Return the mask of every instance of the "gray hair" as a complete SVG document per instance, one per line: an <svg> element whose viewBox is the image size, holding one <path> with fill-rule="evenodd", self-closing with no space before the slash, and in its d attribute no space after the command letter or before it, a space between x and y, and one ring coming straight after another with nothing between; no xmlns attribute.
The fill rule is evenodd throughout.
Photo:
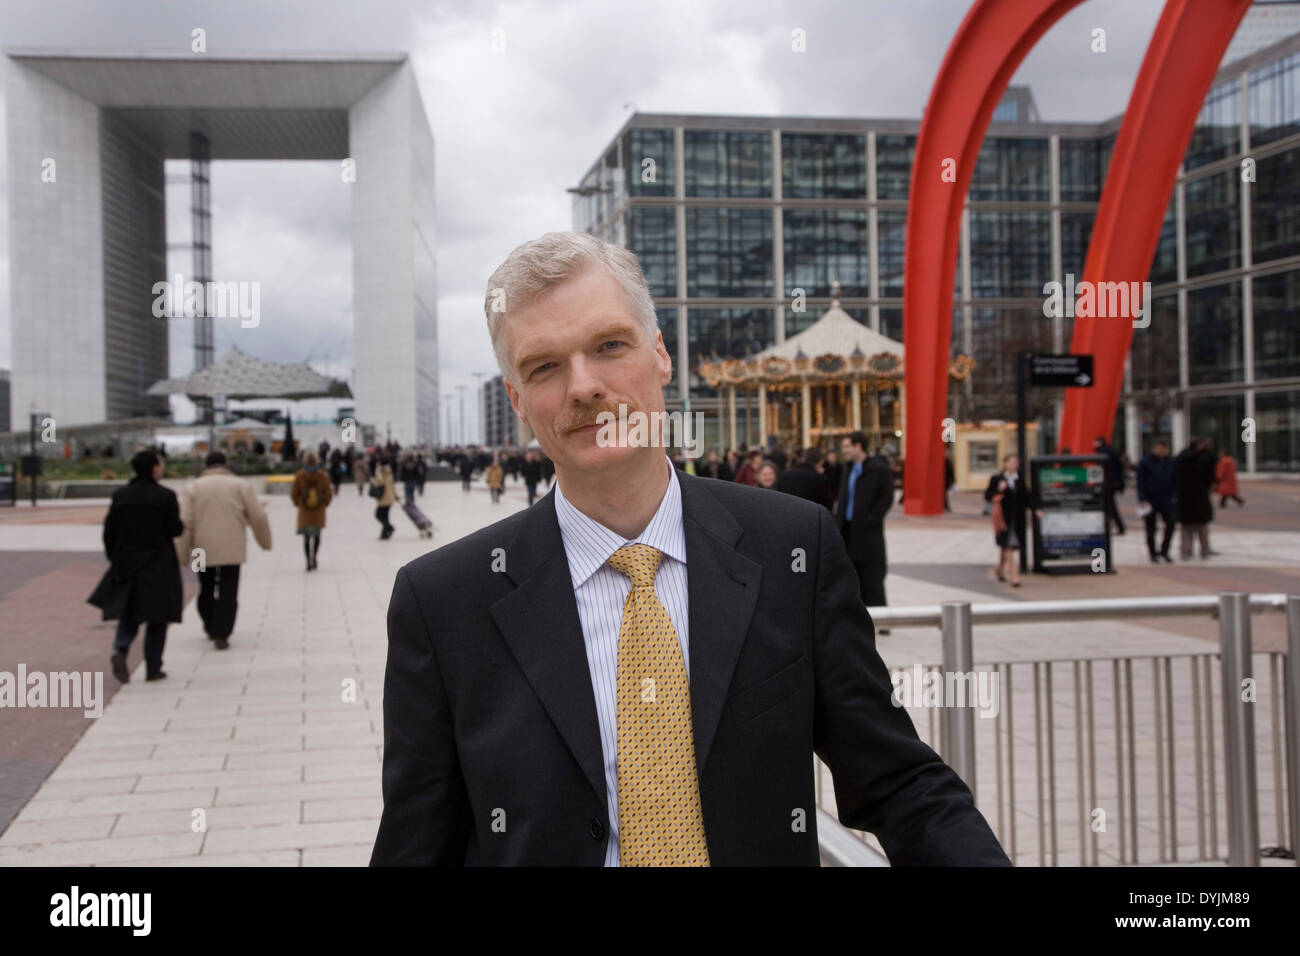
<svg viewBox="0 0 1300 956"><path fill-rule="evenodd" d="M518 387L516 372L505 353L503 324L508 315L533 303L562 284L594 266L603 267L615 278L632 313L640 321L649 341L653 343L658 331L657 316L644 274L635 253L582 232L551 232L516 247L489 278L484 308L494 352L505 380Z"/></svg>

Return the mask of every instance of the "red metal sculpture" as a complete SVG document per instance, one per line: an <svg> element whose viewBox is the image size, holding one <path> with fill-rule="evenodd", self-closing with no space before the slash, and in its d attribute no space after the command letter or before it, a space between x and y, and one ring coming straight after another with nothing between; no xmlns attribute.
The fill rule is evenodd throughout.
<svg viewBox="0 0 1300 956"><path fill-rule="evenodd" d="M962 210L978 152L995 109L1019 63L1047 29L1082 0L977 0L959 27L940 68L920 128L913 167L906 232L904 290L905 390L908 419L904 496L906 514L939 514L942 508L944 475L941 424L946 412L954 276ZM1084 281L1146 279L1169 196L1198 113L1219 62L1250 0L1221 0L1193 5L1192 0L1168 0L1147 52L1111 160L1084 271ZM1062 444L1089 449L1093 435L1110 435L1132 328L1131 320L1077 318L1071 350L1095 353L1096 386L1088 390L1068 390Z"/></svg>

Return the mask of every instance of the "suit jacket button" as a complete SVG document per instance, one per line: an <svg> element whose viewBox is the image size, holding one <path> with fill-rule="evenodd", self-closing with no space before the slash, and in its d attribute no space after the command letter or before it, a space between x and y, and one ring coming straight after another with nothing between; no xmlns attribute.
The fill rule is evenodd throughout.
<svg viewBox="0 0 1300 956"><path fill-rule="evenodd" d="M594 840L601 840L605 834L605 826L599 818L592 818L589 824L589 833Z"/></svg>

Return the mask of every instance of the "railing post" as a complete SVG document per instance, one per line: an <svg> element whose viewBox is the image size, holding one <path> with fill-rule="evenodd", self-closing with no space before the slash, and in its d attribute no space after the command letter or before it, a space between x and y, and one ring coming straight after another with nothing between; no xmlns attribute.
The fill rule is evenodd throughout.
<svg viewBox="0 0 1300 956"><path fill-rule="evenodd" d="M1219 606L1224 724L1224 756L1228 822L1229 866L1259 866L1259 838L1253 702L1243 701L1243 681L1252 676L1251 613L1248 594L1240 592L1219 592Z"/></svg>
<svg viewBox="0 0 1300 956"><path fill-rule="evenodd" d="M944 602L941 609L943 679L945 688L963 683L969 695L963 706L955 706L955 702L944 698L942 715L944 748L943 758L958 774L974 794L976 789L975 744L975 702L968 697L975 694L972 640L972 622L970 602ZM963 681L967 674L971 676L969 681Z"/></svg>
<svg viewBox="0 0 1300 956"><path fill-rule="evenodd" d="M1290 845L1296 865L1300 865L1300 786L1300 662L1300 623L1300 596L1288 595L1286 607L1287 629L1287 654L1284 664L1285 712L1285 732L1286 740Z"/></svg>

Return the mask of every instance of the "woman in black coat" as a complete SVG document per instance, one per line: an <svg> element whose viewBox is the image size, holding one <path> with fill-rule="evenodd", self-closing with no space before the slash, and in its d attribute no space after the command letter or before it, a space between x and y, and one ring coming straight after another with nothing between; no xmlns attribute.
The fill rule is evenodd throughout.
<svg viewBox="0 0 1300 956"><path fill-rule="evenodd" d="M1020 587L1019 566L1016 552L1024 547L1026 531L1025 513L1030 504L1029 497L1019 472L1019 458L1013 454L1004 458L1002 471L991 476L984 496L986 501L992 502L996 496L1001 496L998 502L999 511L994 515L995 532L995 542L999 550L999 562L995 573L999 581L1009 581L1013 587Z"/></svg>
<svg viewBox="0 0 1300 956"><path fill-rule="evenodd" d="M141 624L145 625L146 681L164 678L162 657L168 623L182 621L183 591L174 540L183 530L176 493L159 484L163 466L154 451L139 451L131 461L136 477L115 493L103 527L103 543L111 566L88 601L103 610L103 620L118 620L111 661L114 676L122 683L130 682L125 658Z"/></svg>

